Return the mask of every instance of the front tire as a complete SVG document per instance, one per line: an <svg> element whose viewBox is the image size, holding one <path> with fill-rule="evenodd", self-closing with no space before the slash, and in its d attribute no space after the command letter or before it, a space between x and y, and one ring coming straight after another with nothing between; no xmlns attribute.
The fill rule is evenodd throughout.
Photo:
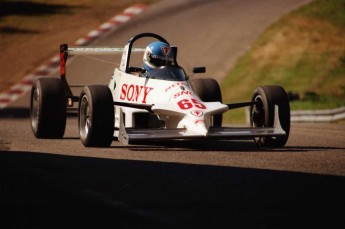
<svg viewBox="0 0 345 229"><path fill-rule="evenodd" d="M78 116L79 130L80 138L84 146L89 147L109 147L112 143L114 131L114 111L113 98L111 92L107 86L101 85L93 85L91 86L85 86L82 91L80 96L79 107L79 118Z"/></svg>
<svg viewBox="0 0 345 229"><path fill-rule="evenodd" d="M65 89L62 81L58 78L38 78L34 83L32 87L30 103L30 118L32 131L34 135L38 138L58 139L62 139L65 131L66 121L66 100Z"/></svg>
<svg viewBox="0 0 345 229"><path fill-rule="evenodd" d="M193 90L200 98L202 101L207 102L222 102L222 96L220 88L218 83L215 79L209 78L198 78L200 79L196 79L190 80L190 83ZM213 126L217 127L221 127L222 125L222 120L223 116L222 114L218 114L213 116Z"/></svg>
<svg viewBox="0 0 345 229"><path fill-rule="evenodd" d="M270 85L268 86L263 86L259 87L254 91L252 99L257 104L250 108L251 122L251 126L256 127L273 127L275 118L275 107L277 104L279 111L279 120L282 128L287 134L283 136L273 137L263 137L255 138L255 143L260 146L273 147L283 147L286 143L288 139L290 130L290 109L288 97L284 89L279 86Z"/></svg>

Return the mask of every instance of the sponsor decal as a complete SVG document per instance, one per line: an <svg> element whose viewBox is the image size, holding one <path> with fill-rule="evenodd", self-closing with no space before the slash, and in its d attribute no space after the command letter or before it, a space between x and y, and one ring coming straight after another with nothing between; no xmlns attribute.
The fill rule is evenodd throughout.
<svg viewBox="0 0 345 229"><path fill-rule="evenodd" d="M174 97L174 99L178 98L179 96L186 95L192 95L192 92L190 91L181 91L176 93L175 93L173 97Z"/></svg>
<svg viewBox="0 0 345 229"><path fill-rule="evenodd" d="M123 84L121 88L120 99L121 100L129 101L131 102L135 102L146 103L147 95L154 89L151 87L142 86L131 84Z"/></svg>
<svg viewBox="0 0 345 229"><path fill-rule="evenodd" d="M173 88L179 86L187 86L185 83L181 82L176 82L174 83L165 89L165 92L167 92Z"/></svg>
<svg viewBox="0 0 345 229"><path fill-rule="evenodd" d="M203 112L198 110L197 110L190 111L191 114L195 116L200 117L203 115Z"/></svg>
<svg viewBox="0 0 345 229"><path fill-rule="evenodd" d="M171 49L169 46L163 46L165 45L161 46L162 53L163 53L165 57L168 57L170 55Z"/></svg>

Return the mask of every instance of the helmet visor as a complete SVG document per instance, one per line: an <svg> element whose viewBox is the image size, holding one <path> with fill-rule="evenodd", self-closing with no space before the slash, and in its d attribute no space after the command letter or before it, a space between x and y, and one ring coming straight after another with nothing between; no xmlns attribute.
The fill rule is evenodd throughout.
<svg viewBox="0 0 345 229"><path fill-rule="evenodd" d="M151 58L150 61L151 64L157 67L172 65L173 61L167 59Z"/></svg>
<svg viewBox="0 0 345 229"><path fill-rule="evenodd" d="M152 65L156 67L166 66L174 64L173 63L173 58L169 57L165 57L157 55L155 55L151 53L147 53L147 61Z"/></svg>

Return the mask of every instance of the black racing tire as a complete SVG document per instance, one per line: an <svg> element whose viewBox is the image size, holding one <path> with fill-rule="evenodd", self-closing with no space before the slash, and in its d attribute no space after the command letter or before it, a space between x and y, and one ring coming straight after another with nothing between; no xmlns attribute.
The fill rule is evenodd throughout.
<svg viewBox="0 0 345 229"><path fill-rule="evenodd" d="M197 78L199 79L194 79L190 80L190 84L192 88L193 91L199 96L202 101L207 102L215 102L217 101L222 102L222 96L220 88L218 83L215 79L209 78ZM221 127L222 126L222 122L223 114L218 114L213 116L213 126L217 127Z"/></svg>
<svg viewBox="0 0 345 229"><path fill-rule="evenodd" d="M85 86L81 92L80 96L78 117L79 129L79 133L82 144L86 147L109 147L112 143L114 131L114 109L113 98L110 90L107 86L103 85L92 85L90 86Z"/></svg>
<svg viewBox="0 0 345 229"><path fill-rule="evenodd" d="M32 87L31 93L30 104L30 118L32 131L34 135L38 138L57 139L62 139L65 131L66 121L66 97L64 85L61 79L57 78L38 78L34 83Z"/></svg>
<svg viewBox="0 0 345 229"><path fill-rule="evenodd" d="M274 127L275 111L275 105L277 105L279 110L279 120L282 128L286 133L286 135L277 137L263 137L255 138L255 143L260 146L269 147L283 147L287 142L289 137L290 127L290 109L289 100L287 94L283 88L279 86L270 85L258 87L253 94L252 101L258 103L250 108L250 117L251 126L256 127Z"/></svg>

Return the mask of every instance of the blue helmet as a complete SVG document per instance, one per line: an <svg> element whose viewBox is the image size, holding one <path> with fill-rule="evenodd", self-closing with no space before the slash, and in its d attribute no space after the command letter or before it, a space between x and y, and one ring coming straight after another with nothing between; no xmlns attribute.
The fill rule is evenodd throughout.
<svg viewBox="0 0 345 229"><path fill-rule="evenodd" d="M162 66L172 65L174 61L173 52L171 48L167 43L158 41L157 42L153 42L148 45L145 50L143 58L144 66L144 68L148 71L158 68Z"/></svg>

